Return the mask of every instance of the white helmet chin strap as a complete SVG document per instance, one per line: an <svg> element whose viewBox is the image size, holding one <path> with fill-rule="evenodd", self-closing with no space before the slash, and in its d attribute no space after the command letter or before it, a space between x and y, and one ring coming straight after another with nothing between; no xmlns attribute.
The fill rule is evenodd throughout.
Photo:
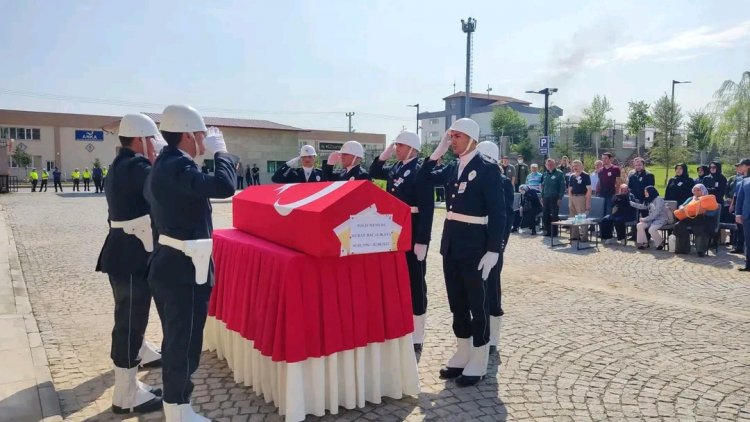
<svg viewBox="0 0 750 422"><path fill-rule="evenodd" d="M459 153L459 157L462 157L469 152L469 147L473 144L471 143L476 143L476 140L472 138L469 138L470 140L463 152L460 155Z"/></svg>

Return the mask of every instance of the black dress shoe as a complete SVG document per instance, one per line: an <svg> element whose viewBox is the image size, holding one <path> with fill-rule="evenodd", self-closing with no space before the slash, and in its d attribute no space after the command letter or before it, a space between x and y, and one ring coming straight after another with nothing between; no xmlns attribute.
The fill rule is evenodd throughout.
<svg viewBox="0 0 750 422"><path fill-rule="evenodd" d="M161 388L151 388L149 391L150 393L155 395L156 396L161 397L163 394L163 392Z"/></svg>
<svg viewBox="0 0 750 422"><path fill-rule="evenodd" d="M734 254L740 254L744 255L744 250L741 250L733 249L727 252Z"/></svg>
<svg viewBox="0 0 750 422"><path fill-rule="evenodd" d="M457 378L461 376L463 371L463 368L457 368L447 367L447 366L439 370L440 378L445 379L452 379Z"/></svg>
<svg viewBox="0 0 750 422"><path fill-rule="evenodd" d="M423 349L423 345L421 344L413 344L413 348L415 353L421 353Z"/></svg>
<svg viewBox="0 0 750 422"><path fill-rule="evenodd" d="M744 268L738 268L738 271L745 272L750 272L750 268L746 268L748 267Z"/></svg>
<svg viewBox="0 0 750 422"><path fill-rule="evenodd" d="M122 408L118 406L113 405L112 408L113 413L117 414L140 413L148 413L160 410L163 408L163 403L161 397L156 397L146 402L132 408Z"/></svg>
<svg viewBox="0 0 750 422"><path fill-rule="evenodd" d="M485 377L483 376L469 376L461 375L456 379L456 383L457 385L462 387L471 386L475 385Z"/></svg>
<svg viewBox="0 0 750 422"><path fill-rule="evenodd" d="M704 252L697 252L697 256L699 257L703 257L707 254Z"/></svg>
<svg viewBox="0 0 750 422"><path fill-rule="evenodd" d="M162 366L162 362L161 358L156 360L155 360L145 364L141 364L140 367L143 368L157 368Z"/></svg>
<svg viewBox="0 0 750 422"><path fill-rule="evenodd" d="M489 348L489 354L490 356L496 354L497 352L497 347L493 345L490 345Z"/></svg>

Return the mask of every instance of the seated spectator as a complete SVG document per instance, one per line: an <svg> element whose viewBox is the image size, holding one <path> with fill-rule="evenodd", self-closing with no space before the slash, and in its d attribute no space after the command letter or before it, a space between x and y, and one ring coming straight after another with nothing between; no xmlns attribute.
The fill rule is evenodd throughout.
<svg viewBox="0 0 750 422"><path fill-rule="evenodd" d="M519 187L519 192L522 193L519 212L521 217L520 226L517 232L522 233L524 228L530 229L532 235L536 235L536 218L542 211L542 204L538 192L527 185L525 183Z"/></svg>
<svg viewBox="0 0 750 422"><path fill-rule="evenodd" d="M684 203L688 198L692 197L692 189L695 183L694 180L689 177L687 164L681 163L674 166L675 176L670 179L666 188L665 196L665 200L669 200L676 201L678 205Z"/></svg>
<svg viewBox="0 0 750 422"><path fill-rule="evenodd" d="M537 163L533 163L530 167L531 172L527 177L526 183L528 188L536 190L537 192L541 192L542 184L542 179L543 175L539 170Z"/></svg>
<svg viewBox="0 0 750 422"><path fill-rule="evenodd" d="M621 184L613 202L612 212L603 218L600 224L601 237L605 245L613 242L612 236L613 228L616 229L617 237L617 241L625 246L627 231L626 223L632 222L636 221L637 215L637 210L629 204L635 202L635 198L630 192L627 184Z"/></svg>
<svg viewBox="0 0 750 422"><path fill-rule="evenodd" d="M646 233L647 228L652 239L658 250L662 250L664 246L663 243L664 240L660 233L659 229L668 222L668 217L669 209L665 207L664 199L660 197L658 192L654 186L647 186L644 191L644 201L642 204L634 201L629 202L631 206L640 210L648 210L648 215L639 219L639 223L636 225L637 231L637 245L638 249L644 249L650 246Z"/></svg>
<svg viewBox="0 0 750 422"><path fill-rule="evenodd" d="M690 232L693 232L697 255L701 257L706 255L709 245L709 241L713 232L719 205L715 202L715 207L694 206L697 215L691 216L688 207L695 202L701 202L701 197L708 195L708 189L702 184L696 184L693 188L693 196L684 202L679 208L687 214L687 218L681 220L676 223L673 232L676 238L675 249L675 254L688 254L690 251ZM709 208L715 208L711 211Z"/></svg>
<svg viewBox="0 0 750 422"><path fill-rule="evenodd" d="M706 165L701 165L696 168L698 176L694 179L695 184L702 184L703 182L703 178L709 174L709 167Z"/></svg>

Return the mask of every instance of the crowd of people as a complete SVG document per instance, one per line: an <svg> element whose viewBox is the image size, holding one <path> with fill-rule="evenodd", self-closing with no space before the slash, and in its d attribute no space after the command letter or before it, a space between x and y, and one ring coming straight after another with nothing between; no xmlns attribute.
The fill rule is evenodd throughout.
<svg viewBox="0 0 750 422"><path fill-rule="evenodd" d="M104 193L104 187L109 169L107 166L103 167L96 163L91 170L87 167L81 172L79 168L75 168L70 175L70 180L73 182L72 191L76 192L80 192L80 184L83 180L84 192L91 192L91 181L93 180L95 189L94 193ZM46 192L48 186L49 171L42 168L40 173L36 168L31 168L28 178L31 184L31 192ZM57 166L52 172L54 188L54 192L63 192L62 179L62 173ZM37 184L39 187L37 191Z"/></svg>

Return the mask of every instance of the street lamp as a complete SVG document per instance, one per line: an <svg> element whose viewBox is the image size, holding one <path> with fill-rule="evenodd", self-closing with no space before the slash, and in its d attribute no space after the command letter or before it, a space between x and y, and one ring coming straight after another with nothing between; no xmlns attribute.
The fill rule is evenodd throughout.
<svg viewBox="0 0 750 422"><path fill-rule="evenodd" d="M672 80L672 83L671 88L672 86L671 95L671 120L674 121L675 107L674 97L675 87L676 84L688 84L692 82L690 81L682 81ZM670 142L673 142L674 130L675 129L671 127L671 121L670 124Z"/></svg>
<svg viewBox="0 0 750 422"><path fill-rule="evenodd" d="M525 91L526 93L537 94L541 94L545 96L544 115L544 136L548 138L549 132L549 106L548 102L549 96L558 91L558 88L545 88L538 91L529 90ZM545 154L545 161L547 158L549 154Z"/></svg>
<svg viewBox="0 0 750 422"><path fill-rule="evenodd" d="M407 107L415 107L416 109L416 130L415 132L418 136L419 132L419 109L420 105L418 102L417 104L411 105L407 105Z"/></svg>

